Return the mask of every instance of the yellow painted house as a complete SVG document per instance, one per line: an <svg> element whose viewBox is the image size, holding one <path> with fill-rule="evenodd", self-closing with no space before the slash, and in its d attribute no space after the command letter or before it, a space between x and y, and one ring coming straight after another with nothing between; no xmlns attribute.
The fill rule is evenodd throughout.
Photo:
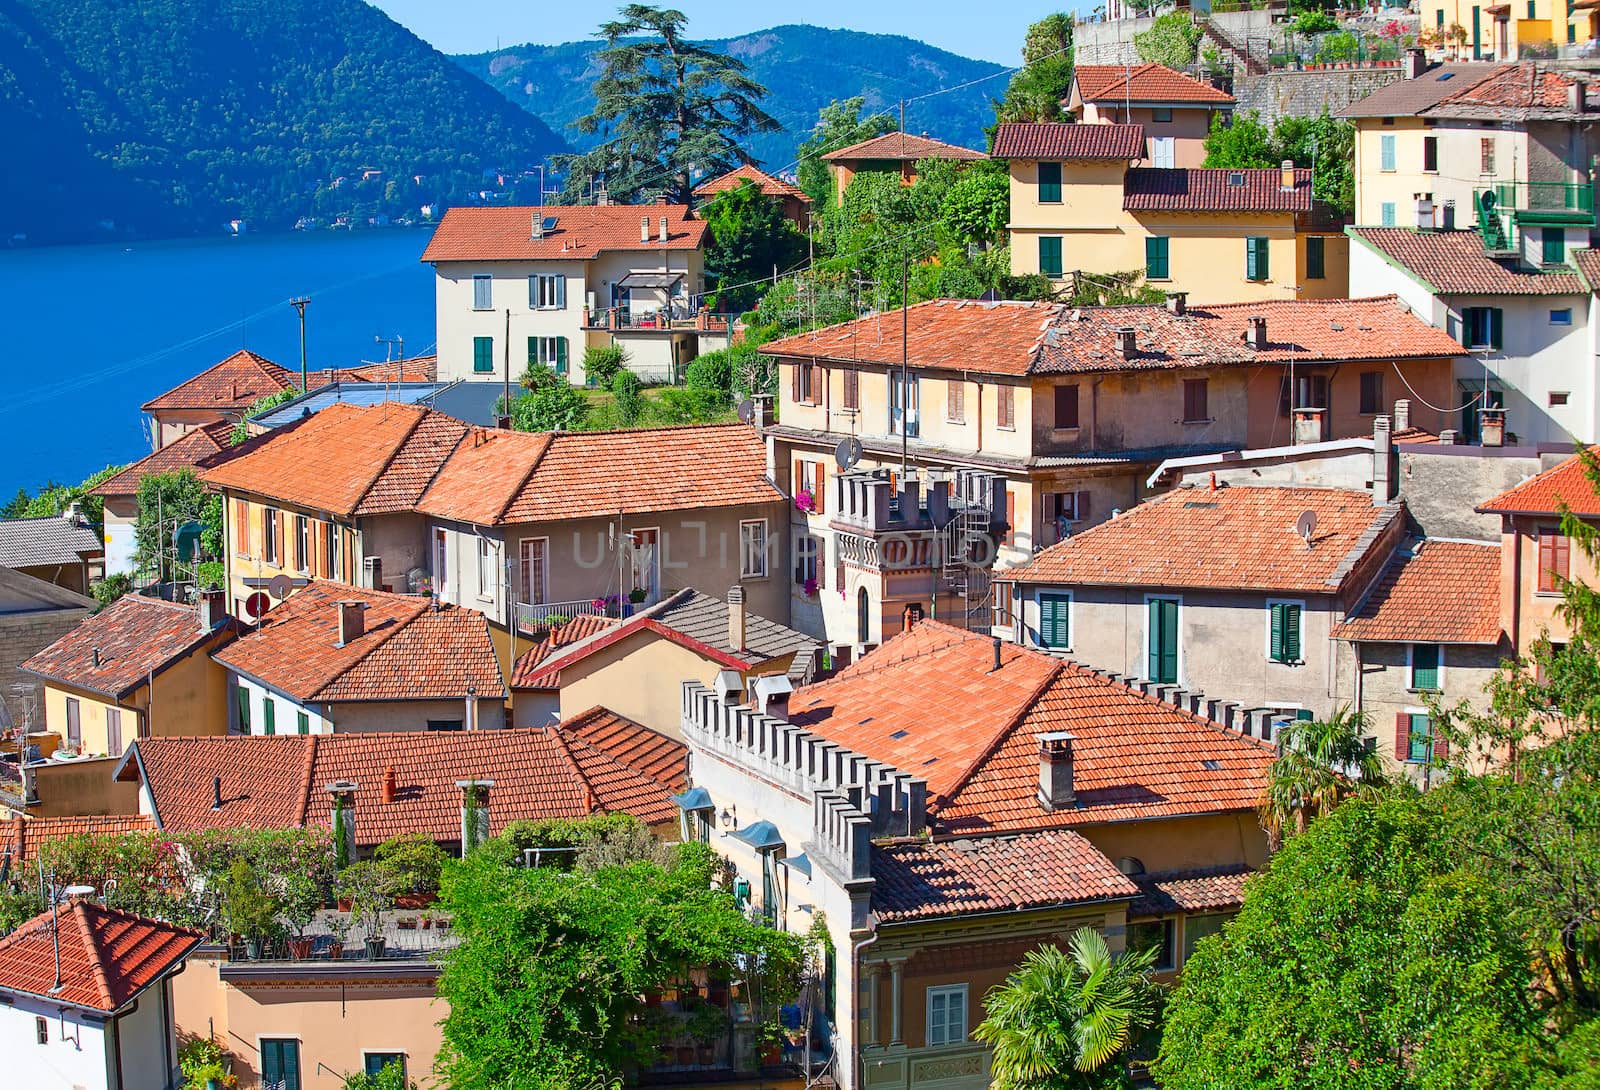
<svg viewBox="0 0 1600 1090"><path fill-rule="evenodd" d="M998 127L993 155L1010 163L1011 272L1015 275L1041 274L1068 287L1121 273L1141 273L1147 283L1170 293L1185 293L1196 304L1342 298L1348 294L1348 242L1337 219L1313 195L1310 169L1232 169L1135 166L1146 152L1143 126L1132 124L1007 123Z"/></svg>
<svg viewBox="0 0 1600 1090"><path fill-rule="evenodd" d="M1578 20L1570 17L1574 12L1568 0L1517 0L1496 4L1459 0L1425 0L1420 9L1422 28L1442 38L1438 48L1445 56L1455 59L1515 61L1526 55L1533 57L1554 57L1555 45L1577 41Z"/></svg>

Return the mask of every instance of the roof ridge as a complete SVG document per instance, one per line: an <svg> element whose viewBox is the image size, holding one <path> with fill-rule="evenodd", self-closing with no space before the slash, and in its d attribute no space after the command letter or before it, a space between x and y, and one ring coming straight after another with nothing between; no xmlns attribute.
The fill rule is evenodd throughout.
<svg viewBox="0 0 1600 1090"><path fill-rule="evenodd" d="M106 1005L106 1009L115 1010L117 1005L104 964L105 956L104 948L83 904L77 901L70 901L59 911L70 913L80 928L95 982ZM59 916L56 926L60 926Z"/></svg>
<svg viewBox="0 0 1600 1090"><path fill-rule="evenodd" d="M989 741L954 781L943 797L952 801L977 773L981 766L989 760L1022 724L1038 702L1063 673L1062 662L1052 662L1050 671L1022 703L1017 713L991 737ZM1016 656L1011 660L1015 661L1024 656Z"/></svg>
<svg viewBox="0 0 1600 1090"><path fill-rule="evenodd" d="M309 741L307 745L303 776L304 788L302 794L298 825L301 829L307 826L310 814L311 797L314 789L314 775L320 735L308 735Z"/></svg>
<svg viewBox="0 0 1600 1090"><path fill-rule="evenodd" d="M571 745L574 741L581 743L583 739L569 738L560 723L549 729L561 756L571 768L576 780L583 785L585 813L594 814L598 808L598 795L593 784L572 752Z"/></svg>
<svg viewBox="0 0 1600 1090"><path fill-rule="evenodd" d="M416 414L409 427L379 464L349 507L352 512L360 508L377 485L393 465L395 459L410 441L422 424L435 410L419 406L406 405L396 402L385 401L380 404L380 411L393 407L399 409L414 409Z"/></svg>

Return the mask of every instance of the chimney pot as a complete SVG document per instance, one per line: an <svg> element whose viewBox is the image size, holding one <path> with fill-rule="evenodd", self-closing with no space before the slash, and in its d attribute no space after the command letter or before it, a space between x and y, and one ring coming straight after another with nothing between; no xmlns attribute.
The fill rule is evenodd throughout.
<svg viewBox="0 0 1600 1090"><path fill-rule="evenodd" d="M542 209L537 209L532 213L531 222L531 239L536 240L540 240L544 237Z"/></svg>
<svg viewBox="0 0 1600 1090"><path fill-rule="evenodd" d="M200 592L198 621L200 634L208 634L222 624L225 617L223 591L213 588Z"/></svg>
<svg viewBox="0 0 1600 1090"><path fill-rule="evenodd" d="M1398 466L1394 459L1390 417L1380 413L1374 420L1372 486L1372 499L1374 506L1384 506L1394 499Z"/></svg>
<svg viewBox="0 0 1600 1090"><path fill-rule="evenodd" d="M384 774L381 786L381 798L383 803L392 804L395 800L397 792L397 780L395 771L392 765L386 768Z"/></svg>
<svg viewBox="0 0 1600 1090"><path fill-rule="evenodd" d="M221 789L221 780L220 776L213 776L213 803L211 809L214 811L219 811L223 805Z"/></svg>
<svg viewBox="0 0 1600 1090"><path fill-rule="evenodd" d="M1265 350L1268 346L1266 320L1264 316L1257 315L1248 317L1248 341L1251 347L1257 350Z"/></svg>
<svg viewBox="0 0 1600 1090"><path fill-rule="evenodd" d="M101 667L102 663L102 657L99 647L93 647L91 650L92 666L97 669Z"/></svg>
<svg viewBox="0 0 1600 1090"><path fill-rule="evenodd" d="M742 652L747 650L745 595L742 585L735 585L729 589L727 596L728 610L728 641L730 648L736 652Z"/></svg>
<svg viewBox="0 0 1600 1090"><path fill-rule="evenodd" d="M1000 636L993 636L993 662L992 671L999 671L1002 667L1002 646L1003 642Z"/></svg>
<svg viewBox="0 0 1600 1090"><path fill-rule="evenodd" d="M1479 410L1480 422L1480 442L1483 447L1502 447L1505 442L1505 412L1504 408L1484 407Z"/></svg>
<svg viewBox="0 0 1600 1090"><path fill-rule="evenodd" d="M1292 159L1283 159L1280 165L1280 180L1281 188L1285 191L1293 191L1295 187L1295 167Z"/></svg>
<svg viewBox="0 0 1600 1090"><path fill-rule="evenodd" d="M1393 430L1397 432L1407 431L1410 427L1410 421L1409 417L1410 403L1409 399L1397 399L1394 405L1393 420Z"/></svg>
<svg viewBox="0 0 1600 1090"><path fill-rule="evenodd" d="M1069 732L1059 731L1039 734L1039 802L1046 811L1056 811L1074 806L1076 802L1074 783L1074 765L1073 744L1076 737Z"/></svg>
<svg viewBox="0 0 1600 1090"><path fill-rule="evenodd" d="M1169 312L1177 316L1184 316L1186 312L1186 306L1187 292L1168 292L1166 301Z"/></svg>
<svg viewBox="0 0 1600 1090"><path fill-rule="evenodd" d="M650 219L648 215L641 217L641 242L648 243L650 240Z"/></svg>
<svg viewBox="0 0 1600 1090"><path fill-rule="evenodd" d="M1581 78L1574 78L1568 88L1568 106L1570 111L1576 113L1586 113L1586 81Z"/></svg>
<svg viewBox="0 0 1600 1090"><path fill-rule="evenodd" d="M665 244L669 239L669 217L662 215L659 219L659 242Z"/></svg>
<svg viewBox="0 0 1600 1090"><path fill-rule="evenodd" d="M338 646L343 647L364 634L364 613L367 603L357 600L345 600L337 602L338 620Z"/></svg>
<svg viewBox="0 0 1600 1090"><path fill-rule="evenodd" d="M1132 357L1137 350L1136 337L1136 331L1130 327L1124 327L1116 330L1119 355L1126 359Z"/></svg>
<svg viewBox="0 0 1600 1090"><path fill-rule="evenodd" d="M909 631L915 627L917 623L921 621L924 615L924 608L920 602L909 602L904 607L902 613L902 623L904 631Z"/></svg>
<svg viewBox="0 0 1600 1090"><path fill-rule="evenodd" d="M1416 79L1426 70L1427 66L1424 49L1414 47L1406 50L1404 60L1403 75L1405 79Z"/></svg>

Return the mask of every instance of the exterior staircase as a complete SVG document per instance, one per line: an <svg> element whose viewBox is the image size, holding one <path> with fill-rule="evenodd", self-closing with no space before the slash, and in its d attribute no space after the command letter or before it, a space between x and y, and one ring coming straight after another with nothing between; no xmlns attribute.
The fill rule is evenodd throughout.
<svg viewBox="0 0 1600 1090"><path fill-rule="evenodd" d="M1268 64L1265 59L1251 58L1247 47L1243 47L1220 28L1207 19L1201 18L1196 21L1203 31L1202 48L1207 41L1215 46L1223 56L1231 61L1235 70L1251 75L1264 75L1268 70Z"/></svg>

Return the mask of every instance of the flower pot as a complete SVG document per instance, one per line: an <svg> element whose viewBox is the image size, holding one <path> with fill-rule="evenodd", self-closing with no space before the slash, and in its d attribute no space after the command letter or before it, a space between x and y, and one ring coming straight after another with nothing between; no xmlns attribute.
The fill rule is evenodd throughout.
<svg viewBox="0 0 1600 1090"><path fill-rule="evenodd" d="M309 938L291 938L288 942L290 957L297 961L309 959L314 945L313 940Z"/></svg>
<svg viewBox="0 0 1600 1090"><path fill-rule="evenodd" d="M418 921L414 918L402 918L397 921L398 928L401 930L417 930Z"/></svg>
<svg viewBox="0 0 1600 1090"><path fill-rule="evenodd" d="M712 1064L714 1060L714 1049L709 1045L702 1044L696 1047L696 1062L702 1066L708 1066Z"/></svg>
<svg viewBox="0 0 1600 1090"><path fill-rule="evenodd" d="M695 1049L691 1046L678 1046L676 1050L676 1062L681 1066L691 1066L695 1061Z"/></svg>
<svg viewBox="0 0 1600 1090"><path fill-rule="evenodd" d="M379 960L383 958L386 945L386 939L382 937L366 939L364 943L365 955L368 960Z"/></svg>
<svg viewBox="0 0 1600 1090"><path fill-rule="evenodd" d="M761 1056L761 1061L764 1066L774 1066L780 1064L782 1059L781 1046L776 1043L764 1045Z"/></svg>
<svg viewBox="0 0 1600 1090"><path fill-rule="evenodd" d="M250 938L245 940L245 947L246 957L251 960L258 960L261 955L262 944L260 938Z"/></svg>
<svg viewBox="0 0 1600 1090"><path fill-rule="evenodd" d="M336 940L330 943L328 947L328 956L330 960L342 960L344 951L344 945L342 941Z"/></svg>

